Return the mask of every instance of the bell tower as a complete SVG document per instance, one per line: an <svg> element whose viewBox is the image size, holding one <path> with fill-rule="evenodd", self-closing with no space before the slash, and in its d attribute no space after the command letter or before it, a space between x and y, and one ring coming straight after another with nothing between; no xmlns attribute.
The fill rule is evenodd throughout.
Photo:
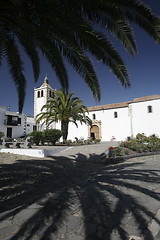
<svg viewBox="0 0 160 240"><path fill-rule="evenodd" d="M34 120L36 116L36 115L40 113L41 111L42 106L46 104L48 100L54 97L54 94L56 90L52 88L51 87L48 82L48 78L49 77L45 76L43 84L38 88L34 88Z"/></svg>

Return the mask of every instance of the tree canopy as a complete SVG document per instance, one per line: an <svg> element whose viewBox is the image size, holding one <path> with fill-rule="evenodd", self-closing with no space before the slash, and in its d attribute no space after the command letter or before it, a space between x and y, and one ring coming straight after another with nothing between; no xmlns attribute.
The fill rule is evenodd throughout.
<svg viewBox="0 0 160 240"><path fill-rule="evenodd" d="M44 55L51 65L57 76L64 90L68 92L69 86L69 79L65 63L66 59L76 71L84 80L91 90L96 100L100 100L100 86L94 65L89 56L93 56L96 60L100 61L107 67L111 69L122 85L126 87L130 85L129 75L126 67L118 51L111 41L110 35L118 39L129 53L134 56L137 52L136 44L132 27L134 23L139 26L147 32L155 41L159 42L159 17L154 14L149 7L139 0L85 0L45 0L41 1L37 0L1 0L0 9L0 66L2 63L2 59L6 58L9 70L14 81L18 92L19 106L19 112L22 112L25 97L26 81L24 74L25 68L21 52L21 46L32 62L35 82L37 81L40 71L40 51Z"/></svg>

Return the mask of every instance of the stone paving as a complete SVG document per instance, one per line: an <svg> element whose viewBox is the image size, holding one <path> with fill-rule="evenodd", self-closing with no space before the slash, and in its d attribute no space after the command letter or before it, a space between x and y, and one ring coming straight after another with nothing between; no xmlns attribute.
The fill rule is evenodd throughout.
<svg viewBox="0 0 160 240"><path fill-rule="evenodd" d="M104 150L110 145L106 143L89 146L84 146L74 147L58 153L51 157L43 159L0 153L0 170L0 239L7 240L160 240L160 155L156 155L132 158L112 163L104 163L101 158Z"/></svg>

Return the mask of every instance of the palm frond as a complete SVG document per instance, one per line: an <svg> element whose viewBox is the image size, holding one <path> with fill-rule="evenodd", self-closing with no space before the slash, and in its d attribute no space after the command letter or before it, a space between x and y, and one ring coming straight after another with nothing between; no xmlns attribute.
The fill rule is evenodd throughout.
<svg viewBox="0 0 160 240"><path fill-rule="evenodd" d="M43 53L55 72L63 88L67 93L69 89L69 80L64 60L67 60L70 64L86 83L91 90L96 100L100 100L100 89L99 82L93 62L90 60L90 56L103 63L105 67L109 67L114 74L119 80L122 85L126 87L130 85L128 70L119 53L113 44L110 40L111 35L118 39L129 53L134 56L137 52L136 44L132 27L133 23L137 25L156 41L160 43L160 18L145 4L141 1L137 0L115 0L109 1L103 0L99 1L95 0L81 0L77 1L69 0L46 0L42 1L36 0L32 1L18 0L13 1L9 0L2 0L0 6L0 32L1 36L0 45L0 63L3 56L6 57L9 64L9 69L14 80L18 92L20 111L22 111L22 107L24 102L25 92L24 88L26 83L23 74L23 66L18 49L19 43L24 49L26 53L29 57L32 63L35 81L39 75L39 50ZM11 38L13 41L13 51L9 50L11 43ZM13 63L13 53L15 50L15 57L16 63ZM7 56L9 54L12 56Z"/></svg>
<svg viewBox="0 0 160 240"><path fill-rule="evenodd" d="M91 90L95 99L99 101L100 99L100 88L99 81L98 79L92 63L89 59L89 57L85 56L81 51L81 53L74 49L70 47L66 46L62 46L62 53L65 58L66 58L76 71L84 80Z"/></svg>
<svg viewBox="0 0 160 240"><path fill-rule="evenodd" d="M40 70L40 61L39 56L37 51L35 41L34 43L34 38L30 36L29 32L27 31L24 32L20 31L22 32L17 32L17 36L19 40L21 45L23 46L26 53L30 59L32 64L34 76L35 82L37 81L39 76Z"/></svg>
<svg viewBox="0 0 160 240"><path fill-rule="evenodd" d="M69 85L68 76L67 71L63 62L63 59L59 51L54 42L44 36L44 39L41 35L41 42L38 42L38 44L42 52L45 56L51 65L55 72L61 84L62 88L66 91L68 91Z"/></svg>
<svg viewBox="0 0 160 240"><path fill-rule="evenodd" d="M4 50L7 60L9 67L10 72L15 83L17 89L18 95L19 112L21 113L23 108L24 101L25 95L26 81L24 76L23 73L24 70L23 63L20 57L18 48L13 38L10 38L8 37L5 43L5 50Z"/></svg>
<svg viewBox="0 0 160 240"><path fill-rule="evenodd" d="M119 4L117 6L125 18L129 20L130 23L134 23L138 25L150 35L155 41L159 41L160 37L158 33L157 32L157 25L160 21L159 17L154 14L153 13L151 9L146 4L141 1L137 0L134 1L130 0L124 0L122 1L114 0L115 4Z"/></svg>
<svg viewBox="0 0 160 240"><path fill-rule="evenodd" d="M126 68L124 63L117 51L113 46L113 45L105 36L105 35L99 32L93 30L89 23L85 21L81 21L79 20L76 24L75 30L77 30L75 34L72 28L68 35L67 30L66 31L65 38L66 44L62 44L58 43L63 55L67 57L67 60L71 63L69 64L74 64L73 66L81 76L87 82L86 80L87 78L90 79L89 74L86 79L84 75L83 76L83 72L86 73L86 69L84 67L83 71L79 61L76 66L76 63L77 59L80 60L85 60L86 56L84 56L83 51L83 49L88 52L95 57L98 61L102 61L105 66L110 68L116 76L121 82L123 86L129 86L130 84L129 80L129 76L127 72L127 68ZM92 66L92 71L90 75L95 74L95 71L93 74L93 68ZM71 48L69 47L69 43L72 43ZM91 68L87 66L88 71ZM132 49L134 50L135 48L133 45ZM78 47L77 42L78 42L80 47ZM90 66L92 65L93 66L91 62L90 61ZM89 87L91 86L88 83ZM86 63L88 62L87 60Z"/></svg>

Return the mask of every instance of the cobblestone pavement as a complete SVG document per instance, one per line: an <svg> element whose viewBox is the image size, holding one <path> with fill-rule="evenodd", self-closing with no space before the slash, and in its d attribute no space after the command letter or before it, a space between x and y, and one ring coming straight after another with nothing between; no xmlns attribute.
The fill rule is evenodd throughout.
<svg viewBox="0 0 160 240"><path fill-rule="evenodd" d="M73 148L60 152L49 158L41 159L17 155L1 153L0 158L1 167L0 176L0 239L7 240L113 240L160 240L160 155L132 158L112 163L103 163L101 160L102 153L108 145L101 144L92 146L81 146Z"/></svg>

